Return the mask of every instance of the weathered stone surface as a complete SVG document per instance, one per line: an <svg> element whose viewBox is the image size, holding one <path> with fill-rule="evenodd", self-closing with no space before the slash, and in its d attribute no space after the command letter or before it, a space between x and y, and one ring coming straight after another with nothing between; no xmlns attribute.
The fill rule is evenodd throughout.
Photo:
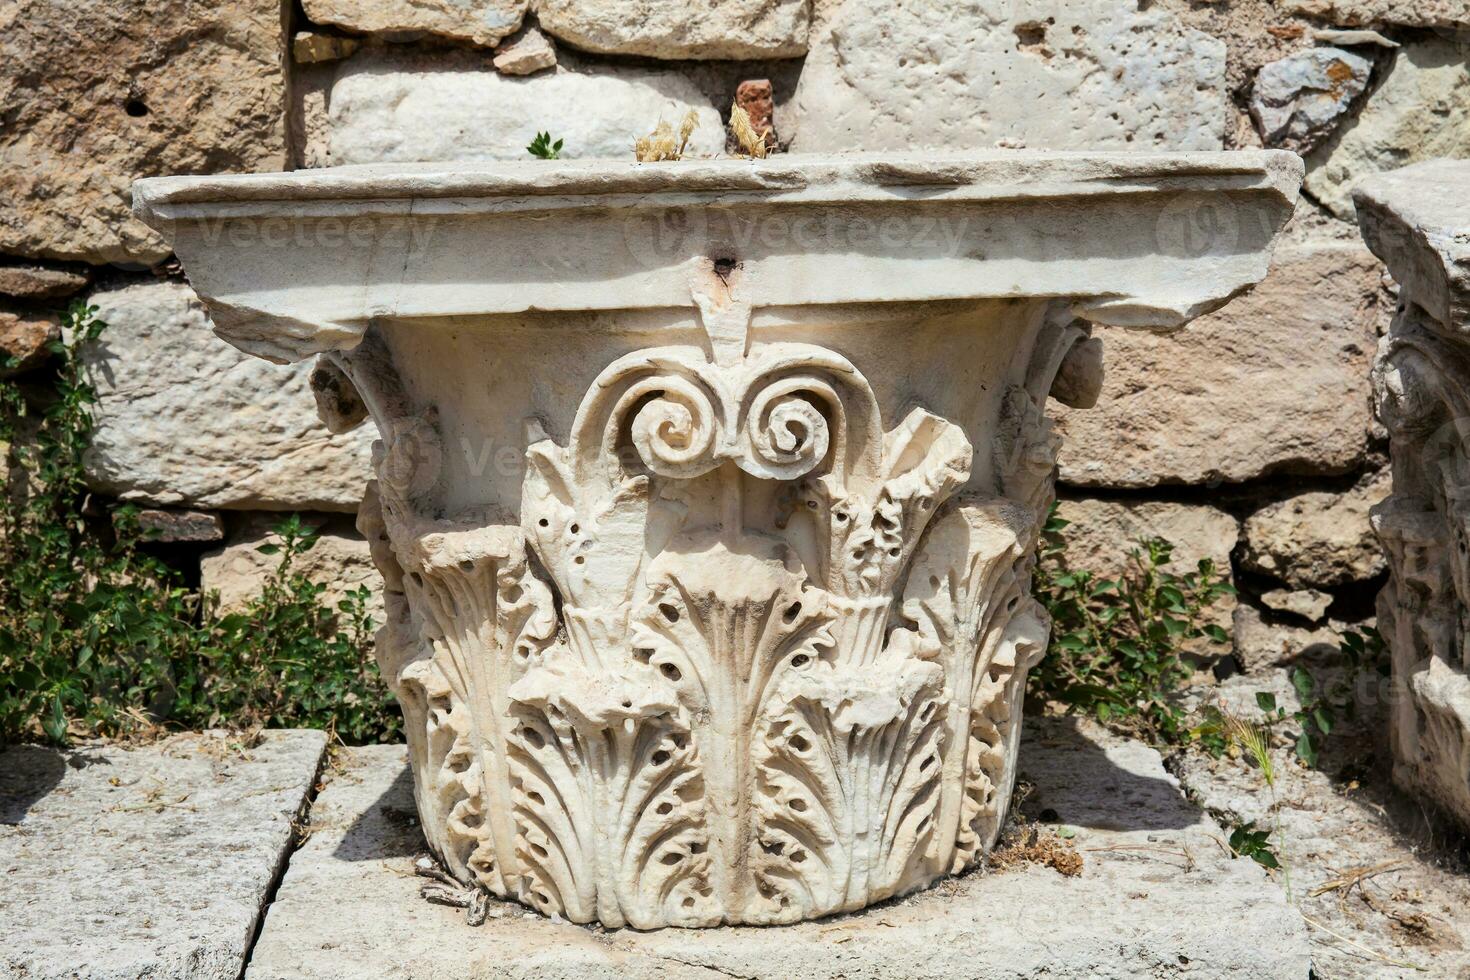
<svg viewBox="0 0 1470 980"><path fill-rule="evenodd" d="M1333 600L1330 594L1311 589L1289 590L1283 589L1265 591L1261 596L1262 603L1271 609L1281 612L1286 612L1304 618L1313 623L1321 622Z"/></svg>
<svg viewBox="0 0 1470 980"><path fill-rule="evenodd" d="M219 733L181 735L141 748L100 747L63 751L24 744L0 751L0 875L5 882L0 911L0 976L38 980L234 980L240 975L266 896L296 833L292 824L306 800L327 742L321 731L267 731L248 748L234 735Z"/></svg>
<svg viewBox="0 0 1470 980"><path fill-rule="evenodd" d="M91 279L87 274L68 270L29 265L0 266L0 295L28 301L50 300L72 295L86 286Z"/></svg>
<svg viewBox="0 0 1470 980"><path fill-rule="evenodd" d="M1393 477L1392 496L1373 510L1373 525L1388 554L1390 581L1378 598L1378 615L1391 651L1393 678L1400 696L1391 703L1390 743L1394 752L1395 778L1405 787L1436 802L1470 829L1470 680L1464 624L1470 612L1470 518L1464 506L1464 488L1470 480L1470 397L1468 361L1470 349L1470 162L1445 160L1421 164L1365 180L1355 192L1364 238L1400 284L1398 310L1372 370L1378 416L1389 435Z"/></svg>
<svg viewBox="0 0 1470 980"><path fill-rule="evenodd" d="M519 27L530 0L303 0L303 9L310 19L319 24L330 24L365 33L423 32L491 47Z"/></svg>
<svg viewBox="0 0 1470 980"><path fill-rule="evenodd" d="M600 933L523 914L519 907L491 901L489 919L478 930L465 925L463 911L425 902L411 868L423 849L403 747L350 749L313 808L314 833L293 857L256 947L246 980L347 980L369 975L384 980L464 980L556 977L562 980L689 980L732 976L792 980L906 977L1158 977L1159 964L1188 964L1188 972L1211 977L1305 977L1311 956L1304 926L1253 862L1229 859L1214 839L1223 832L1184 798L1156 752L1085 723L1050 721L1029 725L1022 749L1024 775L1035 787L1024 808L1068 827L1085 862L1080 878L1068 878L1037 864L972 874L877 909L777 929L737 928Z"/></svg>
<svg viewBox="0 0 1470 980"><path fill-rule="evenodd" d="M998 0L935 0L895 5L885 0L847 0L813 31L812 47L799 82L793 151L896 150L941 147L991 148L1000 145L1034 148L1219 149L1224 141L1226 110L1224 45L1202 32L1186 29L1162 9L1097 1L1049 5L1043 13Z"/></svg>
<svg viewBox="0 0 1470 980"><path fill-rule="evenodd" d="M1281 248L1266 281L1222 311L1199 319L1188 330L1166 335L1103 329L1106 381L1096 409L1080 412L1052 405L1063 439L1061 480L1076 486L1146 487L1164 484L1246 480L1271 472L1346 472L1363 461L1370 418L1367 373L1377 339L1379 265L1359 246Z"/></svg>
<svg viewBox="0 0 1470 980"><path fill-rule="evenodd" d="M1342 658L1340 645L1343 632L1350 629L1359 630L1365 626L1373 626L1372 622L1354 623L1332 620L1324 624L1308 627L1284 623L1274 616L1269 623L1260 610L1242 601L1236 606L1233 617L1233 638L1235 656L1247 674L1262 674L1276 667L1299 663L1340 662Z"/></svg>
<svg viewBox="0 0 1470 980"><path fill-rule="evenodd" d="M60 324L55 318L44 314L11 312L0 310L0 378L8 378L32 369L45 361L49 355L46 345L60 336ZM12 357L16 363L11 369L4 366Z"/></svg>
<svg viewBox="0 0 1470 980"><path fill-rule="evenodd" d="M534 26L528 26L498 46L493 61L495 68L503 74L514 75L526 75L554 67L558 64L555 48L546 35Z"/></svg>
<svg viewBox="0 0 1470 980"><path fill-rule="evenodd" d="M1369 522L1369 509L1389 496L1391 478L1386 470L1367 475L1346 493L1309 492L1267 505L1250 516L1244 526L1246 546L1241 560L1249 570L1272 576L1295 587L1332 586L1371 579L1384 571L1387 563Z"/></svg>
<svg viewBox="0 0 1470 980"><path fill-rule="evenodd" d="M1358 225L1369 248L1381 256L1393 255L1396 260L1389 270L1402 298L1454 332L1470 331L1470 238L1465 231L1470 225L1470 175L1460 160L1435 160L1368 178L1356 191Z"/></svg>
<svg viewBox="0 0 1470 980"><path fill-rule="evenodd" d="M722 0L718 2L691 3L686 0L642 0L637 4L613 0L537 0L536 9L542 27L560 40L583 50L608 54L638 55L666 59L748 59L794 57L806 53L811 0Z"/></svg>
<svg viewBox="0 0 1470 980"><path fill-rule="evenodd" d="M1305 153L1329 136L1355 100L1366 88L1373 64L1369 59L1342 49L1323 47L1301 52L1266 65L1257 74L1251 95L1250 109L1265 144Z"/></svg>
<svg viewBox="0 0 1470 980"><path fill-rule="evenodd" d="M298 64L314 64L339 60L349 57L360 47L362 42L355 38L309 31L302 31L295 34L292 41L292 58Z"/></svg>
<svg viewBox="0 0 1470 980"><path fill-rule="evenodd" d="M196 296L182 283L161 282L96 293L91 300L108 326L98 343L83 355L98 392L97 425L85 460L89 479L96 488L129 499L171 506L235 509L355 510L368 476L371 436L363 430L333 437L317 419L308 381L310 365L283 368L252 360L212 335L209 321Z"/></svg>
<svg viewBox="0 0 1470 980"><path fill-rule="evenodd" d="M1283 6L1290 12L1309 16L1345 26L1391 25L1413 27L1432 27L1453 28L1470 26L1470 0L1283 0Z"/></svg>
<svg viewBox="0 0 1470 980"><path fill-rule="evenodd" d="M1328 29L1323 28L1312 31L1313 38L1319 42L1331 45L1348 46L1369 45L1393 50L1401 46L1398 42L1392 40L1375 30L1364 29L1350 30Z"/></svg>
<svg viewBox="0 0 1470 980"><path fill-rule="evenodd" d="M481 159L527 159L526 147L540 129L564 140L563 158L632 158L634 138L650 131L661 118L676 126L690 109L698 110L699 124L691 141L691 156L713 156L723 148L724 132L717 109L689 82L675 74L635 69L610 72L555 72L517 80L441 56L428 65L410 58L364 52L345 63L332 90L330 102L330 148L332 164Z"/></svg>
<svg viewBox="0 0 1470 980"><path fill-rule="evenodd" d="M281 8L279 0L222 0L210 3L170 0L142 4L117 0L82 3L18 0L0 7L0 102L6 106L5 124L0 133L0 250L24 256L95 262L156 262L169 254L160 236L130 216L129 189L134 178L156 174L278 170L285 166L284 83L280 54Z"/></svg>
<svg viewBox="0 0 1470 980"><path fill-rule="evenodd" d="M1129 502L1086 498L1060 500L1057 515L1071 523L1064 531L1068 566L1092 571L1105 578L1120 574L1128 562L1128 554L1143 537L1162 537L1175 546L1173 558L1166 568L1177 575L1196 571L1200 559L1212 559L1217 570L1229 578L1231 553L1238 540L1239 525L1234 517L1214 507L1157 501Z"/></svg>
<svg viewBox="0 0 1470 980"><path fill-rule="evenodd" d="M313 547L293 560L292 569L327 587L320 600L333 610L346 593L367 585L374 594L367 606L376 621L383 622L383 581L372 563L367 542L346 522L333 521L322 527ZM223 548L204 555L201 560L201 589L220 593L220 610L227 612L238 611L259 595L267 579L276 571L280 556L263 554L257 549L264 544L279 544L280 538L270 531L276 520L262 515L240 529Z"/></svg>
<svg viewBox="0 0 1470 980"><path fill-rule="evenodd" d="M202 511L143 508L136 512L137 527L144 540L155 542L180 542L203 543L219 541L224 539L224 524L218 512Z"/></svg>
<svg viewBox="0 0 1470 980"><path fill-rule="evenodd" d="M1434 158L1470 156L1470 43L1458 43L1446 38L1409 43L1395 51L1383 82L1373 91L1351 123L1343 126L1310 156L1304 190L1340 217L1353 218L1352 185L1367 175Z"/></svg>
<svg viewBox="0 0 1470 980"><path fill-rule="evenodd" d="M1324 665L1311 669L1318 682L1344 683L1355 693L1355 713L1338 712L1332 734L1321 741L1318 767L1301 766L1293 755L1295 724L1278 725L1270 752L1277 783L1271 788L1248 758L1212 758L1198 749L1179 753L1169 763L1192 798L1228 826L1253 821L1257 830L1270 830L1269 842L1289 871L1293 905L1312 920L1313 976L1338 980L1398 980L1407 976L1458 978L1470 972L1470 921L1463 912L1470 903L1470 880L1459 868L1454 841L1429 822L1421 804L1392 791L1374 763L1384 717L1386 689L1369 676L1355 682ZM1257 720L1256 692L1270 692L1285 711L1297 711L1300 703L1286 670L1274 670L1264 674L1234 676L1211 694L1232 712ZM1354 882L1350 869L1360 869L1367 876Z"/></svg>

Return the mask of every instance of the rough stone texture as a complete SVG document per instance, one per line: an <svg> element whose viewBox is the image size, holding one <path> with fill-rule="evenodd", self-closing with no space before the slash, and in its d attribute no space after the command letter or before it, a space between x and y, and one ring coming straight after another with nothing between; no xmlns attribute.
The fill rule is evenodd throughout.
<svg viewBox="0 0 1470 980"><path fill-rule="evenodd" d="M314 64L339 60L349 57L360 47L362 43L359 39L317 32L303 31L294 35L291 48L293 61L299 64Z"/></svg>
<svg viewBox="0 0 1470 980"><path fill-rule="evenodd" d="M1058 502L1058 516L1072 523L1063 532L1069 566L1092 571L1103 577L1117 576L1126 566L1128 553L1144 537L1163 537L1175 545L1173 559L1166 568L1177 575L1196 571L1199 559L1213 559L1217 570L1229 578L1231 553L1238 540L1239 526L1235 518L1215 507L1154 501L1130 502L1090 499L1066 499Z"/></svg>
<svg viewBox="0 0 1470 980"><path fill-rule="evenodd" d="M1294 587L1333 586L1371 579L1386 570L1386 560L1369 521L1369 509L1389 496L1390 475L1386 470L1368 474L1346 493L1310 492L1272 503L1252 514L1243 525L1246 544L1241 563L1249 570L1270 575Z"/></svg>
<svg viewBox="0 0 1470 980"><path fill-rule="evenodd" d="M1001 872L977 872L880 908L782 928L595 932L526 915L517 906L491 902L489 919L478 930L465 925L463 911L424 902L411 867L425 846L414 820L412 787L403 747L351 749L312 809L315 832L293 859L263 928L246 980L347 980L369 975L387 980L466 980L511 978L716 980L723 977L853 980L1089 976L1156 978L1162 963L1207 977L1305 978L1311 957L1303 924L1255 864L1226 857L1216 840L1223 831L1185 801L1154 750L1107 735L1095 726L1053 720L1029 725L1022 747L1024 777L1035 786L1025 807L1071 829L1085 862L1080 878L1066 878L1042 865L1026 864Z"/></svg>
<svg viewBox="0 0 1470 980"><path fill-rule="evenodd" d="M1359 246L1281 248L1266 281L1222 311L1199 319L1187 330L1165 335L1102 328L1106 383L1096 409L1080 412L1052 405L1063 440L1061 478L1067 484L1092 487L1144 487L1165 484L1247 480L1272 472L1348 472L1364 460L1370 421L1367 375L1376 340L1380 266Z"/></svg>
<svg viewBox="0 0 1470 980"><path fill-rule="evenodd" d="M1257 74L1251 97L1251 112L1265 144L1305 153L1330 135L1355 100L1366 88L1373 65L1370 59L1338 48L1314 48L1265 65Z"/></svg>
<svg viewBox="0 0 1470 980"><path fill-rule="evenodd" d="M224 537L224 524L219 514L206 511L172 510L145 508L139 510L136 515L137 525L145 540L163 543L183 542L202 543L221 541ZM113 518L116 524L116 512Z"/></svg>
<svg viewBox="0 0 1470 980"><path fill-rule="evenodd" d="M636 4L620 0L536 0L536 10L543 28L560 40L586 51L608 54L635 55L665 59L750 59L795 57L806 53L811 0L642 0Z"/></svg>
<svg viewBox="0 0 1470 980"><path fill-rule="evenodd" d="M1063 366L1092 355L1086 320L1164 326L1216 307L1265 274L1272 238L1289 217L1299 159L1277 151L1234 155L971 154L688 161L658 168L620 160L358 168L244 179L178 178L139 185L141 211L170 210L180 255L202 295L226 299L228 334L262 355L287 360L322 351L371 410L384 442L358 521L384 579L388 625L376 646L381 672L401 700L426 836L457 881L571 921L635 927L781 924L869 906L980 863L999 834L1014 769L1026 672L1045 649L1044 617L1028 589L1027 565L1051 495L1055 448L1043 404ZM1177 218L1227 200L1243 238L1206 256L1176 240ZM282 248L242 250L235 236L278 213L300 229ZM359 234L325 254L314 243L324 217L358 223ZM318 384L335 425L361 414L334 380ZM1067 396L1080 405L1094 396L1074 369ZM482 759L482 777L463 777L469 759Z"/></svg>
<svg viewBox="0 0 1470 980"><path fill-rule="evenodd" d="M1470 3L1465 0L1283 0L1282 6L1290 12L1309 16L1343 26L1390 25L1416 27L1462 28L1470 25Z"/></svg>
<svg viewBox="0 0 1470 980"><path fill-rule="evenodd" d="M0 378L8 378L40 366L48 357L47 344L60 337L60 324L54 317L35 313L17 313L0 310ZM14 367L8 368L4 365L12 358L16 361Z"/></svg>
<svg viewBox="0 0 1470 980"><path fill-rule="evenodd" d="M1457 43L1446 38L1407 43L1394 53L1384 81L1373 91L1351 123L1343 126L1310 156L1304 190L1341 218L1353 218L1352 185L1367 175L1434 158L1470 156L1470 43Z"/></svg>
<svg viewBox="0 0 1470 980"><path fill-rule="evenodd" d="M383 581L372 563L367 542L347 524L332 522L322 528L314 546L296 559L292 567L313 581L327 586L321 601L333 610L346 593L367 584L374 594L367 607L377 623L383 621ZM219 592L221 611L226 612L238 611L259 595L266 579L273 574L279 562L279 556L265 555L256 550L263 544L279 543L279 537L269 531L275 522L268 518L259 518L248 523L234 534L224 547L204 555L201 560L201 590Z"/></svg>
<svg viewBox="0 0 1470 980"><path fill-rule="evenodd" d="M1462 977L1470 972L1470 922L1463 912L1470 903L1470 882L1453 841L1438 834L1419 804L1395 792L1373 763L1386 711L1382 687L1367 681L1356 684L1357 710L1351 718L1340 713L1332 735L1324 740L1317 769L1297 764L1291 749L1295 727L1283 728L1271 753L1278 781L1274 793L1247 759L1213 759L1198 751L1182 752L1169 761L1191 798L1228 826L1254 821L1257 828L1272 830L1271 842L1289 869L1294 903L1311 921L1313 976L1326 980L1401 980L1405 977ZM1286 670L1232 678L1214 692L1215 699L1246 718L1260 718L1255 692L1269 690L1289 713L1299 705ZM1314 669L1319 682L1334 676L1330 670ZM1352 880L1354 869L1364 873L1362 880Z"/></svg>
<svg viewBox="0 0 1470 980"><path fill-rule="evenodd" d="M143 748L98 747L64 751L24 744L0 751L0 875L5 882L0 909L0 975L20 980L234 980L239 976L267 893L296 834L292 825L310 790L327 741L322 732L270 731L247 749L236 736L219 733L179 735Z"/></svg>
<svg viewBox="0 0 1470 980"><path fill-rule="evenodd" d="M1319 623L1324 617L1334 598L1329 594L1311 589L1291 590L1278 589L1265 592L1261 596L1262 603L1271 609L1281 612L1286 612L1306 619L1313 623Z"/></svg>
<svg viewBox="0 0 1470 980"><path fill-rule="evenodd" d="M210 322L193 291L180 283L160 282L98 293L91 298L108 326L97 345L83 355L98 391L97 426L85 461L89 479L96 488L129 499L164 505L233 509L278 509L355 510L367 479L371 437L363 430L333 437L317 419L308 382L310 365L281 368L248 358L210 333Z"/></svg>
<svg viewBox="0 0 1470 980"><path fill-rule="evenodd" d="M0 250L24 256L95 262L158 262L170 252L159 235L130 216L129 191L134 178L159 174L278 170L286 164L284 116L285 86L280 57L281 7L279 0L223 0L219 2L99 0L85 3L21 0L0 7L0 104L6 105L5 124L0 133Z"/></svg>
<svg viewBox="0 0 1470 980"><path fill-rule="evenodd" d="M497 48L493 61L495 68L503 74L514 75L526 75L554 67L558 64L555 48L546 35L534 26L529 26L505 41Z"/></svg>
<svg viewBox="0 0 1470 980"><path fill-rule="evenodd" d="M1336 662L1341 660L1341 634L1348 629L1359 630L1373 622L1353 623L1331 620L1322 625L1308 627L1280 622L1279 616L1267 621L1260 610L1245 602L1236 605L1233 617L1233 639L1235 656L1247 674L1262 674L1276 667L1298 663Z"/></svg>
<svg viewBox="0 0 1470 980"><path fill-rule="evenodd" d="M1313 38L1321 43L1340 46L1349 46L1370 45L1387 49L1394 49L1402 46L1397 42L1393 41L1377 31L1368 29L1348 30L1318 28L1312 32Z"/></svg>
<svg viewBox="0 0 1470 980"><path fill-rule="evenodd" d="M1470 367L1470 196L1470 162L1446 160L1424 163L1367 179L1355 191L1358 219L1365 239L1399 284L1399 308L1372 369L1377 413L1389 436L1393 487L1391 497L1372 511L1373 526L1389 555L1390 579L1378 600L1378 616L1391 651L1393 678L1401 695L1393 700L1390 730L1397 782L1437 803L1470 829L1470 638L1463 627L1470 610L1470 519L1465 506L1465 487L1470 481Z"/></svg>
<svg viewBox="0 0 1470 980"><path fill-rule="evenodd" d="M886 0L847 0L813 31L812 47L800 79L793 150L810 151L1022 146L1030 148L1217 149L1223 146L1226 116L1225 45L1203 33L1184 28L1164 10L1098 1L1048 5L1043 12L997 0L935 0L894 5Z"/></svg>
<svg viewBox="0 0 1470 980"><path fill-rule="evenodd" d="M90 280L89 275L80 272L29 265L0 266L0 294L21 300L34 301L57 299L74 294L86 286Z"/></svg>
<svg viewBox="0 0 1470 980"><path fill-rule="evenodd" d="M632 159L634 138L651 131L660 119L676 125L691 108L699 112L699 124L691 141L691 156L713 156L723 148L724 132L717 109L687 80L673 74L628 68L618 72L559 72L514 79L441 56L426 65L407 58L364 52L345 63L330 93L330 151L332 164L483 159L526 159L526 147L538 130L547 130L564 140L563 158L603 157Z"/></svg>
<svg viewBox="0 0 1470 980"><path fill-rule="evenodd" d="M316 24L329 24L364 33L386 33L423 32L492 47L502 38L517 30L527 9L528 0L302 0L305 13Z"/></svg>

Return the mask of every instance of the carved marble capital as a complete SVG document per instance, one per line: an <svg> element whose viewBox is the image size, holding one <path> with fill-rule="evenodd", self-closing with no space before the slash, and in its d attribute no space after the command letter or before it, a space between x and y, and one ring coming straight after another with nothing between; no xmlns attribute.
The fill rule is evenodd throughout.
<svg viewBox="0 0 1470 980"><path fill-rule="evenodd" d="M334 429L371 418L382 436L360 522L386 580L388 618L376 654L404 709L424 833L456 878L572 921L639 927L788 922L862 907L974 866L997 839L1014 783L1025 676L1047 645L1047 619L1029 592L1036 539L1051 499L1057 442L1044 413L1049 394L1080 408L1096 402L1102 371L1092 322L1167 328L1226 301L1264 275L1270 242L1289 212L1301 164L1287 154L1009 155L690 162L665 167L607 163L385 170L144 182L139 211L170 228L199 291L227 314L223 335L268 357L326 352L313 384ZM232 245L231 227L280 214L313 229L330 219L364 215L379 232L372 248L327 251Z"/></svg>

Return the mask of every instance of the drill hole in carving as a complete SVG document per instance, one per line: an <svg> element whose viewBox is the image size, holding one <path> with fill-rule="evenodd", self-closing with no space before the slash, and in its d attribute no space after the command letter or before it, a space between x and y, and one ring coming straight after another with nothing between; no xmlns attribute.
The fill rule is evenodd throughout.
<svg viewBox="0 0 1470 980"><path fill-rule="evenodd" d="M660 666L661 673L669 680L676 683L682 679L682 675L678 668L672 664L666 663Z"/></svg>
<svg viewBox="0 0 1470 980"><path fill-rule="evenodd" d="M658 750L651 755L650 759L651 765L660 766L668 762L671 757L670 753L665 750Z"/></svg>
<svg viewBox="0 0 1470 980"><path fill-rule="evenodd" d="M783 615L784 622L788 624L793 623L801 611L802 607L801 602L794 602L786 609Z"/></svg>
<svg viewBox="0 0 1470 980"><path fill-rule="evenodd" d="M810 661L810 656L803 654L798 654L791 659L790 663L792 667L797 668L804 666Z"/></svg>
<svg viewBox="0 0 1470 980"><path fill-rule="evenodd" d="M661 863L667 866L673 866L678 864L684 859L683 855L676 852L666 852L661 858Z"/></svg>
<svg viewBox="0 0 1470 980"><path fill-rule="evenodd" d="M522 738L535 749L542 749L545 745L545 741L539 731L529 728L524 728L522 731Z"/></svg>
<svg viewBox="0 0 1470 980"><path fill-rule="evenodd" d="M788 741L788 745L795 751L799 753L806 752L810 747L810 743L802 736L798 734L791 737Z"/></svg>
<svg viewBox="0 0 1470 980"><path fill-rule="evenodd" d="M677 623L680 617L677 608L668 603L661 603L657 606L659 611L669 623Z"/></svg>
<svg viewBox="0 0 1470 980"><path fill-rule="evenodd" d="M667 801L661 803L655 808L655 812L659 815L667 815L673 811L673 804Z"/></svg>
<svg viewBox="0 0 1470 980"><path fill-rule="evenodd" d="M789 801L788 806L792 811L800 813L806 811L807 805L805 801L799 798Z"/></svg>

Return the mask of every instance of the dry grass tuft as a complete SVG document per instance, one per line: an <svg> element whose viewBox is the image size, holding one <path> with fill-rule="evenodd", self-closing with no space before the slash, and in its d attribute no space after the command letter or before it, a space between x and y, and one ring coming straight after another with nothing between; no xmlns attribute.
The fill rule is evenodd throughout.
<svg viewBox="0 0 1470 980"><path fill-rule="evenodd" d="M660 120L651 135L636 139L634 147L636 159L640 162L653 162L682 159L690 138L698 124L698 113L691 109L682 120L677 137L671 125L664 120Z"/></svg>
<svg viewBox="0 0 1470 980"><path fill-rule="evenodd" d="M732 104L730 127L744 154L749 157L760 159L767 158L768 151L764 137L756 131L746 110L737 104Z"/></svg>

